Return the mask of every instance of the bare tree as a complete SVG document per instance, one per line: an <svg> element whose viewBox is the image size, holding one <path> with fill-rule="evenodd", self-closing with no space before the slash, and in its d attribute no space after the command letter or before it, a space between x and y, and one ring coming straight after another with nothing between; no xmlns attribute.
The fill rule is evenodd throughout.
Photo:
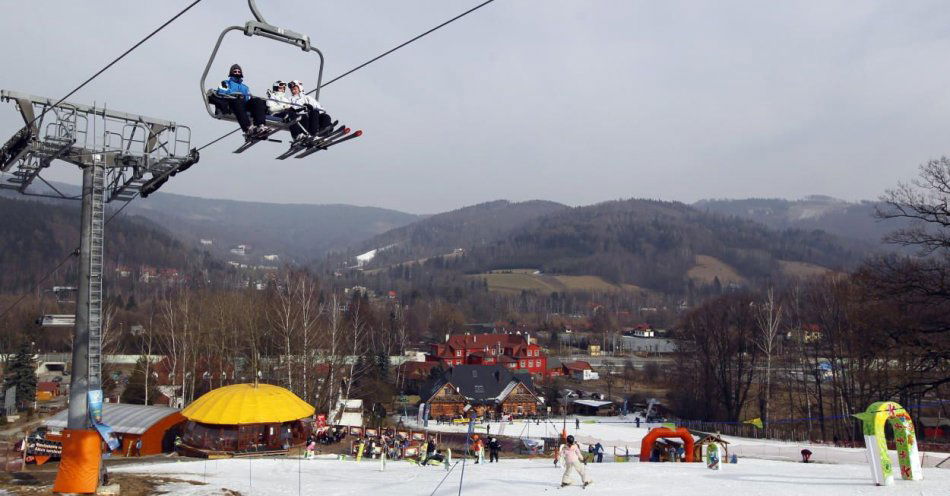
<svg viewBox="0 0 950 496"><path fill-rule="evenodd" d="M770 419L771 384L772 374L772 363L778 341L783 309L781 304L777 303L775 297L773 289L769 288L764 302L757 306L754 318L760 333L755 344L765 357L765 380L764 403L763 422L767 430Z"/></svg>
<svg viewBox="0 0 950 496"><path fill-rule="evenodd" d="M298 315L299 311L296 304L294 293L297 289L297 285L291 273L287 272L279 284L274 284L271 305L267 313L269 322L273 330L282 338L284 346L284 363L286 370L286 388L293 390L292 370L293 356L292 342L296 338L298 323Z"/></svg>
<svg viewBox="0 0 950 496"><path fill-rule="evenodd" d="M889 190L880 199L885 204L877 209L877 217L884 219L904 219L909 221L909 225L895 231L886 238L890 242L901 245L918 247L924 255L940 251L947 252L950 248L950 158L941 157L920 166L919 177L910 183L900 183L897 188Z"/></svg>

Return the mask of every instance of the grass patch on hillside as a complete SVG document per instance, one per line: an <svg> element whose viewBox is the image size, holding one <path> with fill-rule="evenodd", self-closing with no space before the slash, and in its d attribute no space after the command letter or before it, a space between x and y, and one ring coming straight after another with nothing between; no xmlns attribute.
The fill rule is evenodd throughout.
<svg viewBox="0 0 950 496"><path fill-rule="evenodd" d="M818 265L805 262L779 260L779 265L782 272L788 276L806 278L821 276L831 272L831 269Z"/></svg>
<svg viewBox="0 0 950 496"><path fill-rule="evenodd" d="M535 291L544 293L580 291L603 292L628 291L642 291L642 289L634 285L627 284L619 285L611 283L598 276L586 275L554 275L536 274L536 269L515 269L511 270L497 270L486 273L467 276L486 280L490 291L507 292Z"/></svg>
<svg viewBox="0 0 950 496"><path fill-rule="evenodd" d="M718 259L707 255L697 255L695 258L695 265L688 270L687 274L690 279L706 284L712 284L717 277L722 285L733 283L743 285L746 281L734 268Z"/></svg>

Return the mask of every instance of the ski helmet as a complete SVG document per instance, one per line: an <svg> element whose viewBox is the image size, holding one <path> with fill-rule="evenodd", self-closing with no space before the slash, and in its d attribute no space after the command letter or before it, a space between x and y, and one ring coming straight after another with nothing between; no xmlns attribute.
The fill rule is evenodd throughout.
<svg viewBox="0 0 950 496"><path fill-rule="evenodd" d="M292 87L296 87L301 91L303 91L302 81L298 80L293 80L289 82L289 86Z"/></svg>
<svg viewBox="0 0 950 496"><path fill-rule="evenodd" d="M566 439L566 442L569 444L574 444L575 440L574 436L572 435L568 435Z"/></svg>
<svg viewBox="0 0 950 496"><path fill-rule="evenodd" d="M278 80L273 83L272 88L273 91L278 91L280 86L286 86L286 83L281 80Z"/></svg>

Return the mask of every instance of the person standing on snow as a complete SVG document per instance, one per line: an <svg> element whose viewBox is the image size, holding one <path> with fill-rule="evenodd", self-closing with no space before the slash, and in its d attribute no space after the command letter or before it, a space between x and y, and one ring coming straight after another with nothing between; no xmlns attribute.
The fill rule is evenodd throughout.
<svg viewBox="0 0 950 496"><path fill-rule="evenodd" d="M500 442L495 437L491 437L488 444L490 456L490 463L499 461L499 454L501 447Z"/></svg>
<svg viewBox="0 0 950 496"><path fill-rule="evenodd" d="M596 463L601 463L603 462L604 452L604 448L600 442L597 442L594 448L594 452L596 456Z"/></svg>
<svg viewBox="0 0 950 496"><path fill-rule="evenodd" d="M473 436L474 443L473 447L475 458L475 463L477 464L483 461L484 455L484 444L477 434Z"/></svg>
<svg viewBox="0 0 950 496"><path fill-rule="evenodd" d="M570 474L572 469L578 473L585 488L591 481L587 476L585 467L586 463L583 460L583 455L577 444L576 445L573 435L567 436L566 445L562 450L565 461L565 470L562 477L561 486L567 486L573 483Z"/></svg>
<svg viewBox="0 0 950 496"><path fill-rule="evenodd" d="M243 83L243 71L239 64L233 64L229 71L229 78L221 82L220 86L216 91L212 103L216 106L227 110L234 115L247 139L266 132L265 122L266 104L264 100L251 96L249 87ZM248 119L248 112L252 114Z"/></svg>
<svg viewBox="0 0 950 496"><path fill-rule="evenodd" d="M318 101L304 92L301 81L294 80L289 83L289 88L291 92L289 99L290 103L302 107L305 113L299 122L311 137L324 136L332 130L332 122L331 118L323 109ZM295 126L290 130L294 138L297 141L302 132Z"/></svg>

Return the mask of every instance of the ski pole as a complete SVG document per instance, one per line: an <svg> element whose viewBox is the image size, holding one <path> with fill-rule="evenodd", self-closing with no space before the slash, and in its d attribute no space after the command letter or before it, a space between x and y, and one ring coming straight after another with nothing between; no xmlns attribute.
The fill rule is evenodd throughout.
<svg viewBox="0 0 950 496"><path fill-rule="evenodd" d="M451 467L450 469L443 478L430 495L430 496L434 496L434 495L451 473L458 464L460 462L455 462Z"/></svg>

